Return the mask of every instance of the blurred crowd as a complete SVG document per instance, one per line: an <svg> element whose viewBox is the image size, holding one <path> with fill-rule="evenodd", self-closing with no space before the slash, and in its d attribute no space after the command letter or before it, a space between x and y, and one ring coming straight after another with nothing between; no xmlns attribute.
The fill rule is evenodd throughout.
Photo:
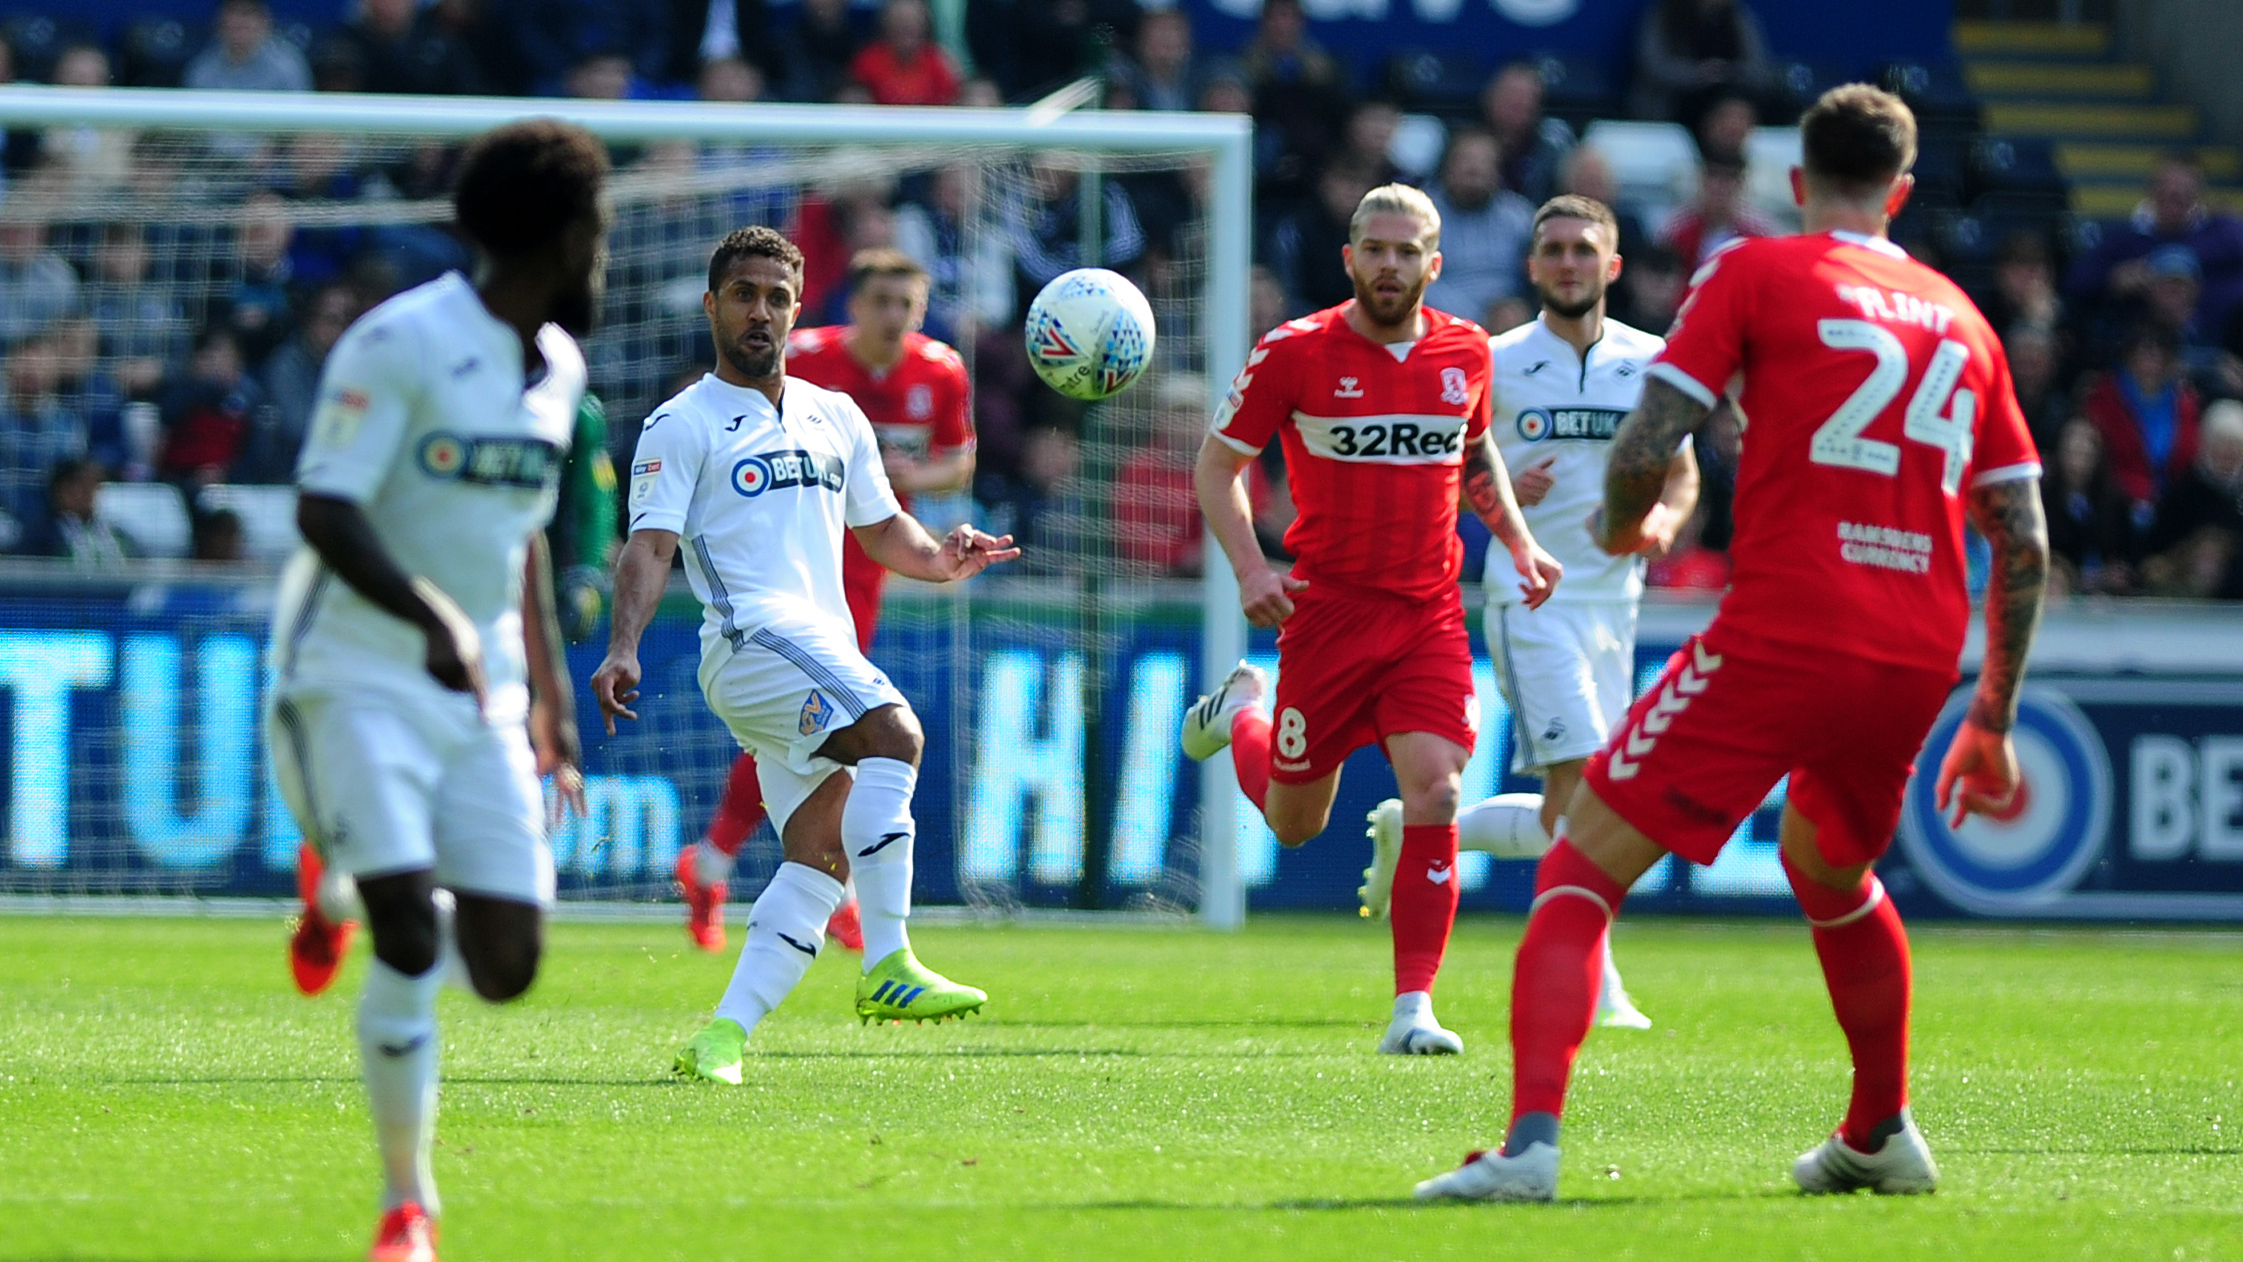
<svg viewBox="0 0 2243 1262"><path fill-rule="evenodd" d="M1788 123L1804 100L1742 0L1655 0L1643 13L1627 83L1552 107L1565 65L1543 57L1477 68L1464 88L1432 103L1403 83L1364 83L1319 39L1297 0L1268 0L1242 46L1209 48L1182 10L1111 0L360 0L350 20L325 31L277 24L263 0L223 0L206 32L169 17L135 23L109 41L73 35L66 22L0 27L0 77L97 90L106 86L988 106L1027 103L1089 76L1101 86L1093 108L1249 113L1256 121L1252 333L1352 295L1337 256L1362 193L1391 179L1425 186L1443 215L1446 268L1427 300L1501 332L1535 313L1522 265L1534 206L1556 192L1581 192L1617 206L1626 266L1611 313L1654 332L1667 327L1696 263L1728 240L1788 230L1753 166L1755 128ZM55 222L10 207L123 199L188 178L151 136L69 127L7 133L0 152L0 550L106 561L135 549L92 508L102 480L170 482L192 511L195 556L239 555L240 523L206 487L287 482L328 347L373 302L470 260L458 241L436 225L341 226L298 212L304 203L440 198L454 153L430 146L369 163L337 139L309 135L241 157L250 179L227 187L197 249L217 261L191 291L172 272L184 230L137 222ZM1041 163L1003 197L997 232L968 231L977 201L992 197L970 165L824 188L769 210L808 256L805 324L842 320L847 259L864 247L900 247L932 275L928 332L966 350L975 368L979 468L970 499L939 507L1021 534L1041 568L1064 570L1096 554L1140 575L1195 573L1202 560L1190 475L1210 390L1192 326L1204 242L1205 170L1189 166L1099 178ZM2044 486L2064 593L2243 598L2243 222L2205 205L2203 173L2180 152L2158 165L2132 218L2082 230L2051 215L1992 220L2004 235L1979 267L1952 261L1927 212L1895 225L1901 243L1963 282L2000 330L2049 472ZM1020 312L1045 281L1089 260L1130 274L1155 302L1168 352L1127 409L1085 409L1037 386L1018 341ZM1720 588L1738 433L1725 419L1698 436L1708 492L1680 547L1652 570L1662 586ZM1667 196L1623 184L1586 125L1603 116L1678 122L1691 138L1691 179ZM650 363L595 363L595 385L627 416L699 368L691 321ZM661 239L687 260L730 225L663 222L659 204L618 220L618 268ZM616 152L625 169L680 175L758 156L661 144ZM1254 474L1257 526L1275 554L1292 511L1275 447ZM635 278L636 291L659 291L667 275Z"/></svg>

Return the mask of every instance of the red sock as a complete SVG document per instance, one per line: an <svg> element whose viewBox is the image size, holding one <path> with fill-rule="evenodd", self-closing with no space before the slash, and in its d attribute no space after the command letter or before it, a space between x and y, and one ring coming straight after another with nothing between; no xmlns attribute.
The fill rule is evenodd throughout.
<svg viewBox="0 0 2243 1262"><path fill-rule="evenodd" d="M744 843L766 817L754 756L743 751L732 765L724 791L707 833L708 841L723 854L736 856Z"/></svg>
<svg viewBox="0 0 2243 1262"><path fill-rule="evenodd" d="M1396 994L1431 990L1441 964L1458 905L1459 883L1455 868L1459 831L1454 825L1405 825L1390 901Z"/></svg>
<svg viewBox="0 0 2243 1262"><path fill-rule="evenodd" d="M1840 1132L1846 1143L1861 1151L1873 1150L1873 1129L1896 1116L1907 1104L1906 1078L1911 965L1905 931L1895 908L1872 873L1859 890L1840 892L1807 880L1786 860L1785 868L1809 924L1837 1019L1847 1038L1854 1068L1850 1105Z"/></svg>
<svg viewBox="0 0 2243 1262"><path fill-rule="evenodd" d="M1513 1123L1528 1112L1562 1116L1569 1073L1592 1024L1601 975L1599 945L1627 891L1561 836L1537 867L1537 896L1515 962L1511 1012L1511 1037L1514 1059Z"/></svg>
<svg viewBox="0 0 2243 1262"><path fill-rule="evenodd" d="M1266 811L1266 802L1270 780L1270 743L1272 726L1270 716L1250 707L1238 712L1231 722L1232 761L1240 788L1259 811Z"/></svg>

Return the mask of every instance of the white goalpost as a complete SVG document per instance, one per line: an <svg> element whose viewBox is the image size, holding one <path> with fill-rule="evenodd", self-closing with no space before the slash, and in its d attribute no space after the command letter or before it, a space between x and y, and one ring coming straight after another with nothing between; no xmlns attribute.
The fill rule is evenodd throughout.
<svg viewBox="0 0 2243 1262"><path fill-rule="evenodd" d="M962 216L968 272L1050 170L1082 188L1085 261L1097 261L1101 180L1166 181L1183 192L1157 258L1156 312L1175 348L1168 372L1205 386L1202 423L1248 354L1252 123L1239 115L1001 109L408 97L0 86L0 127L85 137L84 151L126 155L122 165L20 176L0 201L0 225L37 223L95 291L129 302L134 278L104 270L120 225L145 236L144 272L190 309L242 286L243 199L270 196L271 180L330 172L319 155L340 146L371 179L350 199L292 190L278 212L298 232L368 241L449 218L439 181L417 181L463 138L516 119L552 116L585 126L618 151L618 220L604 328L588 348L618 438L627 438L702 336L680 298L712 241L751 207L792 214L839 189L967 173L969 212ZM1191 905L1205 927L1235 930L1245 918L1236 784L1224 758L1197 770L1198 812L1172 826L1174 714L1158 750L1150 718L1102 716L1108 678L1168 704L1148 679L1194 692L1214 685L1247 650L1234 579L1213 547L1191 586L1142 560L1115 522L1124 502L1108 483L1161 424L1145 384L1109 404L1069 419L1077 470L1054 499L1080 518L1072 560L1038 579L998 579L964 596L905 591L896 600L896 651L957 709L947 773L963 897L1038 880L1046 898L1079 882L1092 906L1101 882L1139 881L1161 905ZM250 659L155 645L163 629L126 599L115 606L143 622L86 629L80 671L38 713L78 717L79 735L38 745L60 759L91 748L103 762L26 768L24 691L17 687L10 825L21 836L35 807L50 848L0 863L0 890L38 893L267 888L238 865L276 861L290 843L261 779L227 789L255 738L216 730L209 706L257 683L225 684ZM707 809L727 758L720 737L680 708L627 771L608 778L602 816L555 843L596 896L658 895L660 859ZM979 747L1002 731L1035 746L1040 777L994 806L972 796ZM1197 661L1166 640L1156 653L1127 637L1163 603L1196 606ZM185 358L181 328L132 345L104 326L99 357L121 380L128 361ZM150 754L178 783L168 800L144 801L99 779ZM174 646L250 637L250 620L226 610L186 614ZM157 835L182 837L194 860L160 872ZM107 688L117 695L74 712L68 690ZM160 666L180 681L146 719ZM0 611L35 598L0 582ZM1036 712L1026 719L1002 713L1008 697ZM24 642L34 666L55 648ZM53 624L52 602L22 624ZM396 251L409 272L417 256L410 240ZM1075 804L1061 803L1073 758ZM954 277L963 290L997 277Z"/></svg>

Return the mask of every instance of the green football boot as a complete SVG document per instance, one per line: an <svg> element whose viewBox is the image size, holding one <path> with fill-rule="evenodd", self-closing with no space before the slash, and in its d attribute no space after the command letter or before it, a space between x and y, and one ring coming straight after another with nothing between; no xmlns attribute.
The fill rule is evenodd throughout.
<svg viewBox="0 0 2243 1262"><path fill-rule="evenodd" d="M673 1065L673 1072L680 1077L697 1078L734 1085L741 1085L746 1032L740 1024L728 1018L716 1018L696 1034L678 1054Z"/></svg>
<svg viewBox="0 0 2243 1262"><path fill-rule="evenodd" d="M918 1022L964 1016L980 1009L988 999L984 991L952 982L919 963L907 947L888 954L858 980L855 1011L864 1021L909 1019Z"/></svg>

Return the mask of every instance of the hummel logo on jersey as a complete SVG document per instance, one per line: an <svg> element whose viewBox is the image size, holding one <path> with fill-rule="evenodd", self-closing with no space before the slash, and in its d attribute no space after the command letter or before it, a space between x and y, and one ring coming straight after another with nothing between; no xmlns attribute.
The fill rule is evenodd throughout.
<svg viewBox="0 0 2243 1262"><path fill-rule="evenodd" d="M1344 376L1339 379L1339 384L1334 393L1335 398L1364 398L1364 393L1359 384L1359 378L1351 376Z"/></svg>
<svg viewBox="0 0 2243 1262"><path fill-rule="evenodd" d="M837 493L843 490L846 467L840 457L797 449L790 451L766 452L747 457L736 464L732 472L732 486L743 497L754 498L770 490L817 487Z"/></svg>
<svg viewBox="0 0 2243 1262"><path fill-rule="evenodd" d="M1453 870L1448 864L1433 864L1428 866L1427 873L1427 880L1436 885L1446 885L1450 880L1453 874Z"/></svg>
<svg viewBox="0 0 2243 1262"><path fill-rule="evenodd" d="M784 933L779 933L775 935L780 940L798 951L814 958L819 954L816 947L804 943Z"/></svg>
<svg viewBox="0 0 2243 1262"><path fill-rule="evenodd" d="M393 1058L401 1058L410 1054L426 1044L430 1038L429 1034L423 1033L401 1044L378 1043L377 1048L384 1055Z"/></svg>
<svg viewBox="0 0 2243 1262"><path fill-rule="evenodd" d="M910 837L910 833L906 831L897 831L884 834L880 841L858 852L857 858L867 858L877 853L897 841Z"/></svg>
<svg viewBox="0 0 2243 1262"><path fill-rule="evenodd" d="M1654 750L1659 739L1696 696L1702 694L1710 684L1708 677L1721 667L1725 659L1707 652L1702 642L1694 640L1690 646L1690 658L1662 687L1653 705L1643 713L1622 741L1611 749L1606 766L1607 775L1614 780L1629 780L1640 772L1640 760Z"/></svg>

